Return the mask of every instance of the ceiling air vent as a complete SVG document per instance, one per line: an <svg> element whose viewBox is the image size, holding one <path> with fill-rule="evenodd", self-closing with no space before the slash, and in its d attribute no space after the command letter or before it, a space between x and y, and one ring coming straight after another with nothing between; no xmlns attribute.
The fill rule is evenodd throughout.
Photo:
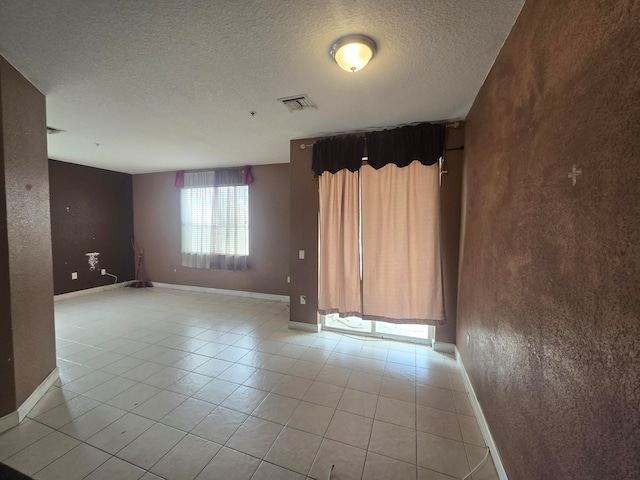
<svg viewBox="0 0 640 480"><path fill-rule="evenodd" d="M47 133L51 135L61 133L66 131L59 129L52 127L47 126Z"/></svg>
<svg viewBox="0 0 640 480"><path fill-rule="evenodd" d="M307 95L297 95L295 96L280 98L276 100L280 102L291 112L299 111L304 109L317 108L315 104L311 101Z"/></svg>

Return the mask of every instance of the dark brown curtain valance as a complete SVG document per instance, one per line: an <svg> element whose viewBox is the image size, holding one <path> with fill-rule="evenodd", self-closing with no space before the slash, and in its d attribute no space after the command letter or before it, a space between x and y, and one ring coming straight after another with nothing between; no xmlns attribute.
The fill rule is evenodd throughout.
<svg viewBox="0 0 640 480"><path fill-rule="evenodd" d="M313 149L312 169L318 176L327 171L333 174L344 169L354 172L360 168L362 163L362 157L364 152L365 140L364 136L356 136L350 135L343 137L333 137L315 142Z"/></svg>
<svg viewBox="0 0 640 480"><path fill-rule="evenodd" d="M427 166L437 163L442 154L444 149L446 128L444 124L423 123L415 126L408 126L387 130L368 132L365 137L359 136L331 137L314 143L312 169L318 176L326 171L333 173L343 169L353 172L357 171L362 165L362 157L366 146L369 165L376 169L392 163L400 167L406 167L415 160Z"/></svg>
<svg viewBox="0 0 640 480"><path fill-rule="evenodd" d="M401 167L406 167L415 160L427 166L437 163L443 152L445 141L446 128L444 124L436 124L425 123L414 126L408 126L387 130L370 132L366 134L366 141L368 156L368 164L376 170L391 163Z"/></svg>

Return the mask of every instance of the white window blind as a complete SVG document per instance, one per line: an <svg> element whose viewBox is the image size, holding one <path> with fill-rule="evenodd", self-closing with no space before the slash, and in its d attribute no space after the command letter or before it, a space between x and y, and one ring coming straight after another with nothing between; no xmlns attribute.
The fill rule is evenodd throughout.
<svg viewBox="0 0 640 480"><path fill-rule="evenodd" d="M202 268L246 269L246 258L249 253L249 224L248 185L240 186L186 186L181 189L182 253L182 265L191 267Z"/></svg>

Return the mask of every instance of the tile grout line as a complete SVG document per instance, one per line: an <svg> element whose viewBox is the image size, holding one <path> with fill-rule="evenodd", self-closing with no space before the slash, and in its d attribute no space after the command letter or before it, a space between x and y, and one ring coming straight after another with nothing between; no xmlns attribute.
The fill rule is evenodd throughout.
<svg viewBox="0 0 640 480"><path fill-rule="evenodd" d="M59 430L59 428L54 428L47 425L32 418L31 420L39 423L40 424L52 429L53 431L49 433L37 441L40 441L41 439L53 434L55 432L57 432L79 442L79 444L75 446L71 449L59 457L56 458L47 464L47 465L36 472L32 473L35 475L46 468L50 465L57 461L61 459L75 449L82 445L86 445L90 447L98 450L105 453L110 456L106 460L99 465L87 475L85 477L91 474L94 470L98 468L112 458L117 458L137 467L138 468L142 468L138 466L120 458L113 454L93 445L90 444L85 441L72 436L65 433ZM62 426L61 427L65 426L73 421L73 420ZM139 435L141 435L149 429L147 429ZM99 431L101 431L108 427L105 427ZM20 450L21 452L24 448ZM115 420L113 423L118 420ZM130 441L127 445L129 445Z"/></svg>
<svg viewBox="0 0 640 480"><path fill-rule="evenodd" d="M329 366L336 368L346 368L339 362L331 364L329 362L331 356L337 353L341 355L350 355L350 352L341 351L337 350L338 344L339 346L341 340L338 340L330 351L331 353L325 357L323 361L319 362L315 361L312 363L316 363L322 366L322 368ZM278 355L278 352L287 345L293 345L303 347L305 348L305 352L301 355L296 357L292 357L285 355L282 357L287 358L292 358L296 362L302 360L302 356L312 348L314 348L313 345L304 344L300 344L295 342L289 342L285 341L281 349L273 353L272 355ZM412 382L414 390L414 410L416 417L414 424L414 429L417 436L417 407L418 403L417 402L416 379L414 378ZM137 357L133 357L133 354L130 354L123 357L129 357L138 359L146 363L147 362L155 363L160 365L164 368L177 368L172 365L174 364L169 365L157 362L154 362L155 357L148 358L146 359ZM127 340L131 342L137 341L141 343L146 343L150 346L156 345L166 339L173 335L180 335L178 334L173 334L164 332L162 333L168 335L164 339L157 341L154 343L149 343L138 340L133 339L126 337L113 337L116 338L121 338ZM273 333L267 337L263 338L259 337L252 337L258 341L258 345L263 342L270 339L276 333L282 331L279 327L278 329L273 330ZM384 363L384 368L375 375L380 375L381 379L388 378L395 378L393 377L388 377L385 374L387 370L387 363L396 363L388 360ZM290 368L286 373L276 372L283 375L288 375L292 377L301 378L306 378L312 382L312 383L317 382L317 378L319 373L314 376L314 378L303 377L299 377L295 375L288 373L291 370ZM119 360L114 360L114 361L104 365L98 368L89 367L85 365L76 363L69 360L70 363L74 363L77 365L82 365L95 371L100 371L107 366L117 362ZM375 416L379 406L379 402L381 394L379 389L376 398L376 407L374 412L374 416L372 420L372 430L373 428L373 423L375 420ZM141 403L142 404L154 398L158 395L163 391L170 391L166 389L173 384L163 388L159 388L160 391L153 396ZM143 379L135 382L140 384L149 385L158 388L154 385L147 384L143 381L156 374L152 373L152 374L147 376ZM366 359L374 357L359 354L364 344L359 351L353 356ZM414 359L413 369L415 374L417 367L416 362L418 354L414 351L413 355ZM338 401L338 405L346 389L349 388L348 386L349 379L347 379L347 385L344 387L339 387L342 388L342 392ZM160 347L165 348L169 351L180 351L185 352L185 350L181 350L173 347L168 347L162 346ZM230 347L241 341L241 339L231 345L226 345L226 347L217 354L219 354L226 350ZM331 418L328 423L330 424L334 417L337 410L338 410L337 406L333 409L333 413ZM232 367L234 365L244 365L238 363L240 359L230 363L234 364L228 367L225 371ZM261 367L257 367L253 365L250 365L251 368L256 368L257 370L274 371L272 370L264 369ZM189 399L194 399L193 394L197 393L197 391L190 394L192 395L187 395L185 401ZM92 348L100 349L99 345L93 346L88 344L87 349ZM156 423L154 424L161 423L163 426L162 418L158 420L150 419ZM217 378L224 373L224 371L213 377L210 377L212 380ZM169 412L165 416L169 415L172 412L178 408L183 402L181 404L175 407ZM231 333L236 328L238 328L242 325L239 325L230 330L227 330L227 333ZM195 367L190 370L184 370L188 372L193 372L200 367ZM250 336L250 333L242 334L237 333L243 337ZM258 351L255 347L251 348L247 350L255 352ZM205 332L199 334L188 338L192 339L196 338ZM354 373L361 370L351 370L349 377ZM114 378L127 378L120 375L114 375ZM94 372L88 372L88 373L75 379L76 380ZM262 325L269 322L273 320L266 320L259 325ZM387 358L390 352L390 348L386 348ZM207 344L214 343L218 343L214 340L206 342ZM103 353L99 353L89 358L95 358ZM109 405L107 402L97 401L101 404ZM240 386L246 386L244 382L241 384L237 384L239 389ZM257 409L259 405L253 410L249 416L253 416L253 412ZM369 447L371 439L371 433L369 439L369 443L367 447L367 452ZM326 351L326 348L321 348L317 351ZM216 356L213 357L207 355L208 359L217 358ZM301 399L296 398L299 402L306 401L301 398ZM110 352L112 350L103 350L104 353ZM214 410L222 404L215 404L216 406ZM417 468L417 451L416 453L416 470ZM128 410L127 413L132 413L134 410ZM257 327L250 331L253 331L259 328L259 326L255 326ZM267 391L260 388L256 388L257 390ZM266 393L268 394L273 391L273 387L272 389ZM205 331L209 331L214 329L208 328L210 329L205 329ZM133 386L125 390L125 392L131 388L135 387ZM92 409L88 411L82 415L89 413ZM189 434L194 435L189 432L188 431L185 435ZM363 391L356 388L355 391ZM401 350L396 350L399 352L404 352ZM77 394L84 396L84 391L82 394ZM324 439L325 438L324 434L321 438ZM417 438L416 440L416 450L417 448ZM185 343L189 340L184 340L186 341L181 343ZM283 431L286 426L286 424L283 427ZM190 351L191 354L196 352ZM144 328L143 324L140 328ZM175 380L177 381L173 383L176 383L180 380ZM61 388L65 388L63 384ZM454 390L450 388L446 390ZM384 397L387 398L394 398L392 397ZM72 420L67 423L70 423L74 420ZM192 324L187 326L193 326ZM369 373L368 371L363 373ZM254 388L256 387L248 387L250 388ZM192 430L197 427L193 427ZM294 428L293 426L288 428ZM126 449L126 446L122 447ZM102 429L107 428L106 426ZM277 339L273 341L278 341ZM243 346L239 348L244 348ZM246 382L248 380L248 379L244 381ZM208 383L212 382L210 380ZM437 386L433 388L438 388ZM90 396L86 398L91 398ZM293 396L289 398L294 398ZM183 432L185 430L180 430ZM283 432L281 430L280 434ZM94 435L98 433L97 431ZM141 436L144 432L140 434ZM100 405L97 405L95 408ZM114 422L118 420L116 419ZM317 458L317 451L316 456ZM402 364L397 365L403 365ZM326 434L326 428L325 431ZM105 343L107 342L102 342ZM80 352L75 352L78 353ZM167 352L162 352L165 353ZM306 361L308 360L303 360ZM308 392L308 387L307 390ZM369 417L364 417L367 418ZM132 440L133 441L136 439ZM230 447L225 447L228 448ZM271 462L266 462L269 463ZM313 461L312 464L313 466Z"/></svg>

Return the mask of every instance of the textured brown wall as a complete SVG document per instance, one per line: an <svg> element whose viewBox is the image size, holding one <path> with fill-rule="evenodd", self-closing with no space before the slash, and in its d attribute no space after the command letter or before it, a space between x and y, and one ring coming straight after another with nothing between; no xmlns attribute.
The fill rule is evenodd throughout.
<svg viewBox="0 0 640 480"><path fill-rule="evenodd" d="M49 166L51 225L55 295L114 283L114 278L100 274L102 268L117 276L119 282L131 280L135 277L133 252L129 238L133 233L133 208L132 175L51 160ZM90 270L87 256L88 252L99 252L99 262L94 271ZM78 272L78 280L71 280L71 272Z"/></svg>
<svg viewBox="0 0 640 480"><path fill-rule="evenodd" d="M10 277L8 265L9 254L6 201L4 154L3 142L2 99L2 77L0 77L0 352L4 352L0 359L0 418L16 409L15 392L15 381L12 357L13 343L11 324ZM0 65L0 75L2 70Z"/></svg>
<svg viewBox="0 0 640 480"><path fill-rule="evenodd" d="M134 229L139 248L144 249L146 269L152 281L165 283L283 295L288 295L289 287L287 283L289 240L289 200L288 196L289 164L252 166L253 182L249 188L250 253L248 271L239 272L189 268L181 266L180 190L174 187L175 172L133 175Z"/></svg>
<svg viewBox="0 0 640 480"><path fill-rule="evenodd" d="M319 321L317 313L318 277L318 215L319 211L318 182L311 169L312 155L312 148L301 149L300 145L311 145L316 141L326 137L290 141L291 175L291 248L289 256L291 268L291 292L290 321L315 324ZM441 342L454 343L456 336L456 318L461 192L463 154L460 150L446 153L450 173L442 177L441 194L444 290L448 325L436 328L436 339ZM446 148L460 147L464 142L464 122L458 129L448 129ZM305 260L298 259L299 250L305 250ZM306 295L306 305L300 305L300 295Z"/></svg>
<svg viewBox="0 0 640 480"><path fill-rule="evenodd" d="M462 150L453 150L445 153L446 164L448 173L441 176L440 198L441 202L441 249L443 272L443 290L445 298L445 311L447 323L436 328L435 339L439 342L456 343L457 305L458 281L461 217L461 200L462 178L464 154ZM447 128L446 148L457 148L464 145L464 122L460 122L459 128Z"/></svg>
<svg viewBox="0 0 640 480"><path fill-rule="evenodd" d="M290 200L291 204L290 219L290 246L289 257L291 277L290 293L291 297L290 308L290 320L295 322L317 324L319 320L317 312L318 304L318 218L319 211L318 182L311 169L312 148L301 149L300 144L311 145L318 139L305 139L290 141ZM305 250L305 260L299 260L299 250ZM300 304L300 295L306 296L306 304Z"/></svg>
<svg viewBox="0 0 640 480"><path fill-rule="evenodd" d="M2 111L2 158L6 213L7 236L8 256L2 259L5 268L9 268L10 319L13 339L13 364L15 380L15 406L22 404L33 391L55 368L55 340L53 314L53 291L46 133L45 97L5 60L0 57L0 91Z"/></svg>
<svg viewBox="0 0 640 480"><path fill-rule="evenodd" d="M640 2L634 1L528 0L475 102L466 122L465 221L458 312L458 345L510 478L517 479L640 479L640 293L640 173ZM582 171L574 187L568 175L574 166Z"/></svg>

